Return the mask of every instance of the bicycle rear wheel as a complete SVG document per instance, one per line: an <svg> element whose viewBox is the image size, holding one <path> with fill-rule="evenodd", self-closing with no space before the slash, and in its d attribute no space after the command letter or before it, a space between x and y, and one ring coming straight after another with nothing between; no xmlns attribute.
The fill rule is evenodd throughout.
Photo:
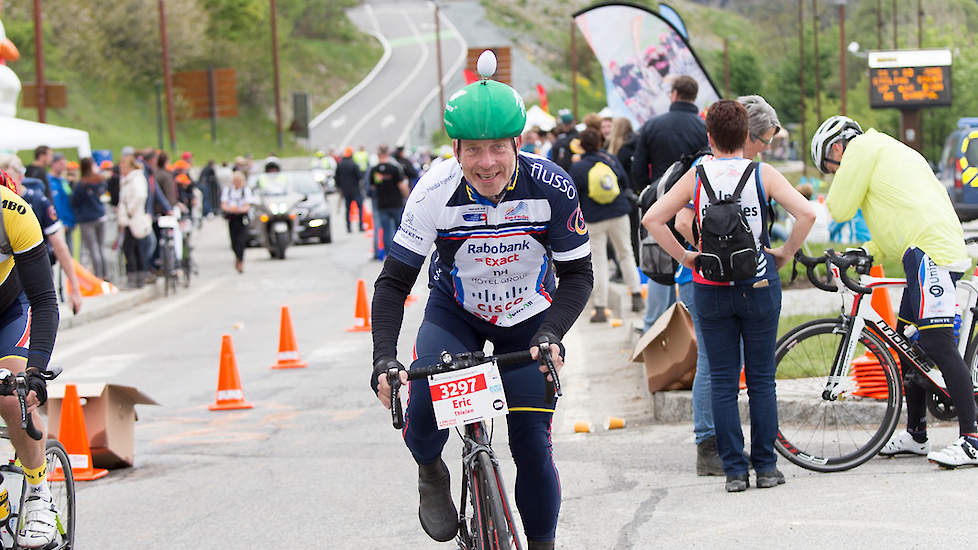
<svg viewBox="0 0 978 550"><path fill-rule="evenodd" d="M48 440L46 444L46 454L48 473L48 480L55 507L58 512L57 517L57 534L55 540L57 549L69 550L74 548L75 516L75 487L69 459L61 443L55 440Z"/></svg>
<svg viewBox="0 0 978 550"><path fill-rule="evenodd" d="M855 347L853 365L841 382L842 391L836 400L825 400L822 395L837 354L845 343L846 326L841 319L820 319L803 324L786 333L776 344L779 431L775 446L779 453L794 464L813 471L832 472L851 469L874 457L894 432L902 405L902 388L899 368L895 359L879 337L864 328Z"/></svg>
<svg viewBox="0 0 978 550"><path fill-rule="evenodd" d="M521 548L517 532L497 467L488 453L482 452L475 457L471 483L480 490L473 490L474 507L478 511L480 520L480 529L472 535L482 542L478 548L486 550L517 550Z"/></svg>
<svg viewBox="0 0 978 550"><path fill-rule="evenodd" d="M164 295L167 296L172 292L176 293L175 266L175 254L172 246L172 242L168 241L162 246L161 253L161 262L164 278Z"/></svg>

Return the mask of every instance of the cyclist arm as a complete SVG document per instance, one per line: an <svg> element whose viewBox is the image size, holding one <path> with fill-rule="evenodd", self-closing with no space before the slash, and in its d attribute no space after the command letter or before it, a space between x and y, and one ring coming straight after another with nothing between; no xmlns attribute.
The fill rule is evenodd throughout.
<svg viewBox="0 0 978 550"><path fill-rule="evenodd" d="M375 283L371 309L371 319L373 346L373 359L374 363L383 358L395 358L397 354L396 346L403 319L404 303L420 272L420 265L414 266L399 260L392 255L386 258L383 268Z"/></svg>
<svg viewBox="0 0 978 550"><path fill-rule="evenodd" d="M45 244L41 242L26 251L14 254L14 269L31 306L30 325L30 345L27 362L27 368L33 367L42 371L46 370L54 345L59 319L58 305Z"/></svg>

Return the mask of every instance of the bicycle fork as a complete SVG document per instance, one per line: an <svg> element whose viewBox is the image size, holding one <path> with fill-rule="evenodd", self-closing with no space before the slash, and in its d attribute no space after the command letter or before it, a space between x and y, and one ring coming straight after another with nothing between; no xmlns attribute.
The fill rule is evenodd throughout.
<svg viewBox="0 0 978 550"><path fill-rule="evenodd" d="M822 394L823 401L836 401L843 390L842 381L848 377L851 361L859 340L859 336L865 326L865 320L859 316L846 317L846 332L845 337L837 349L835 359Z"/></svg>

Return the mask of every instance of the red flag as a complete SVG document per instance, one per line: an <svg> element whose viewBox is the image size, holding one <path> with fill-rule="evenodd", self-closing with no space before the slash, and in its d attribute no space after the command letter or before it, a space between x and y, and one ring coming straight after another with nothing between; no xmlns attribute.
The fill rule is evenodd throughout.
<svg viewBox="0 0 978 550"><path fill-rule="evenodd" d="M537 89L540 105L540 106L545 112L549 114L548 101L547 94L545 89L542 84L537 83Z"/></svg>
<svg viewBox="0 0 978 550"><path fill-rule="evenodd" d="M473 71L469 69L464 69L463 73L465 79L466 85L471 84L479 80L478 75Z"/></svg>

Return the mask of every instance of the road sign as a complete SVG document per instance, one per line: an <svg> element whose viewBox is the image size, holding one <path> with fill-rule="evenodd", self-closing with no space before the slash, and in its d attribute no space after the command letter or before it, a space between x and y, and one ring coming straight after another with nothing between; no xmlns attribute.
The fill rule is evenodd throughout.
<svg viewBox="0 0 978 550"><path fill-rule="evenodd" d="M903 50L871 52L868 59L870 71L870 107L875 108L913 108L951 105L951 62L952 58L950 50Z"/></svg>
<svg viewBox="0 0 978 550"><path fill-rule="evenodd" d="M468 48L467 53L466 69L467 69L478 75L477 66L477 62L479 57L484 51L488 49L493 51L497 59L497 68L495 73L493 79L507 84L512 86L511 51L509 46L501 46L499 47L484 47Z"/></svg>
<svg viewBox="0 0 978 550"><path fill-rule="evenodd" d="M67 108L67 92L65 84L51 83L45 83L45 108ZM22 84L22 106L25 108L36 108L38 107L36 82L27 82Z"/></svg>
<svg viewBox="0 0 978 550"><path fill-rule="evenodd" d="M211 117L211 101L213 92L214 114L218 117L238 117L238 109L235 68L213 69L213 91L211 88L209 75L207 70L178 72L173 74L173 84L181 98L188 104L189 108L178 113L179 119L193 118L197 119Z"/></svg>

